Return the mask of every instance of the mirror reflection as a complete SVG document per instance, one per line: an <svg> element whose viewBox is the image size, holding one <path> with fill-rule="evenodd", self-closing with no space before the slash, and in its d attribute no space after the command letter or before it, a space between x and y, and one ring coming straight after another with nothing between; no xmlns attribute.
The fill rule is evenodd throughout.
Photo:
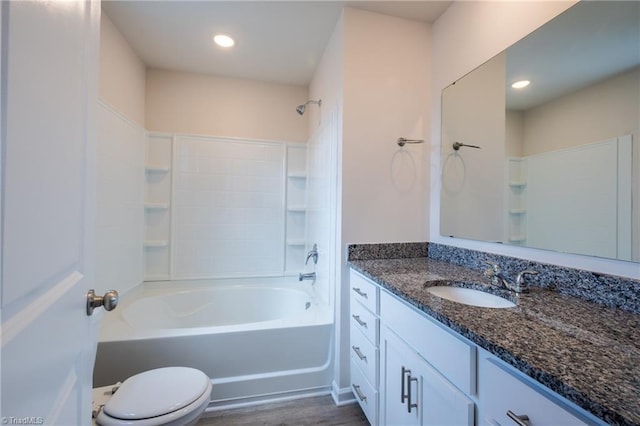
<svg viewBox="0 0 640 426"><path fill-rule="evenodd" d="M640 191L638 138L640 134L640 2L581 2L445 89L442 94L441 235L640 262Z"/></svg>

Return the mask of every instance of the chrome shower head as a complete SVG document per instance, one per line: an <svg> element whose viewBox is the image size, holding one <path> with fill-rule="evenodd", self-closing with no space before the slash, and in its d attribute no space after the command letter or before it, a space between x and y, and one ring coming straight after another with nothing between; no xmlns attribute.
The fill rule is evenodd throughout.
<svg viewBox="0 0 640 426"><path fill-rule="evenodd" d="M296 111L299 115L303 115L306 109L306 105L310 104L317 104L320 108L321 104L321 99L317 99L319 100L309 100L303 104L299 105L296 107Z"/></svg>

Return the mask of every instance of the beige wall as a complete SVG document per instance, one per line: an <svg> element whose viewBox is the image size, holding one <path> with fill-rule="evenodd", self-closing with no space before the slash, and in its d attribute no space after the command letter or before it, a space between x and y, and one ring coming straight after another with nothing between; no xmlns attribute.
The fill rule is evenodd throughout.
<svg viewBox="0 0 640 426"><path fill-rule="evenodd" d="M101 17L100 44L99 94L100 98L121 113L141 126L145 127L145 65L131 47L103 10Z"/></svg>
<svg viewBox="0 0 640 426"><path fill-rule="evenodd" d="M634 141L638 141L639 134L640 100L638 89L640 85L640 67L636 69L598 83L535 108L525 111L524 116L524 155L531 155L604 140L631 133Z"/></svg>
<svg viewBox="0 0 640 426"><path fill-rule="evenodd" d="M454 2L433 26L433 74L432 121L433 125L432 140L432 169L430 241L523 258L621 276L637 277L638 264L594 257L572 255L540 250L467 240L442 238L439 234L440 217L439 160L441 104L440 95L442 89L486 61L574 4L574 1L552 1L546 2L524 1L522 2Z"/></svg>
<svg viewBox="0 0 640 426"><path fill-rule="evenodd" d="M146 126L149 131L168 132L283 141L292 142L306 142L307 137L308 115L301 116L296 113L295 106L308 100L308 91L306 87L268 83L242 79L227 78L201 74L152 69L148 69L146 81Z"/></svg>
<svg viewBox="0 0 640 426"><path fill-rule="evenodd" d="M425 219L427 215L426 202L421 188L428 187L425 167L429 144L410 145L400 148L396 142L399 137L428 140L430 129L429 111L430 49L430 27L423 23L345 7L344 14L344 66L342 176L342 221L343 243L424 241L428 234Z"/></svg>

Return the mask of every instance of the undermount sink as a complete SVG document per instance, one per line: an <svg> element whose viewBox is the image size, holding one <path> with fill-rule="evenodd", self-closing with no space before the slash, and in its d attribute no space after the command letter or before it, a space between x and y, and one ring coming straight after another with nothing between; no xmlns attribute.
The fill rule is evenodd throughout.
<svg viewBox="0 0 640 426"><path fill-rule="evenodd" d="M433 286L426 289L435 296L459 303L478 307L497 308L508 308L517 306L514 303L504 298L478 290L467 288L448 286Z"/></svg>

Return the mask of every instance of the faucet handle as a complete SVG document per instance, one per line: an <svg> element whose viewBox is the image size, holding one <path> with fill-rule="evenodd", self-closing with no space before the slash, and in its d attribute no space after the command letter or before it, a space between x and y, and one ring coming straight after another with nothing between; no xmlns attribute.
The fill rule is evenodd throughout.
<svg viewBox="0 0 640 426"><path fill-rule="evenodd" d="M521 272L517 275L516 282L519 284L524 284L526 274L527 275L537 275L538 273L537 271L531 270L526 270Z"/></svg>
<svg viewBox="0 0 640 426"><path fill-rule="evenodd" d="M314 243L313 247L312 248L307 254L305 262L305 266L307 264L310 258L313 260L314 264L317 264L318 260L318 257L317 244Z"/></svg>
<svg viewBox="0 0 640 426"><path fill-rule="evenodd" d="M490 268L485 270L484 272L484 276L491 278L492 282L492 284L496 286L500 286L500 280L499 275L501 272L499 265L489 261L483 261L489 265L490 265Z"/></svg>
<svg viewBox="0 0 640 426"><path fill-rule="evenodd" d="M489 261L483 261L491 267L492 268L485 270L484 275L489 277L493 277L501 272L499 265Z"/></svg>

